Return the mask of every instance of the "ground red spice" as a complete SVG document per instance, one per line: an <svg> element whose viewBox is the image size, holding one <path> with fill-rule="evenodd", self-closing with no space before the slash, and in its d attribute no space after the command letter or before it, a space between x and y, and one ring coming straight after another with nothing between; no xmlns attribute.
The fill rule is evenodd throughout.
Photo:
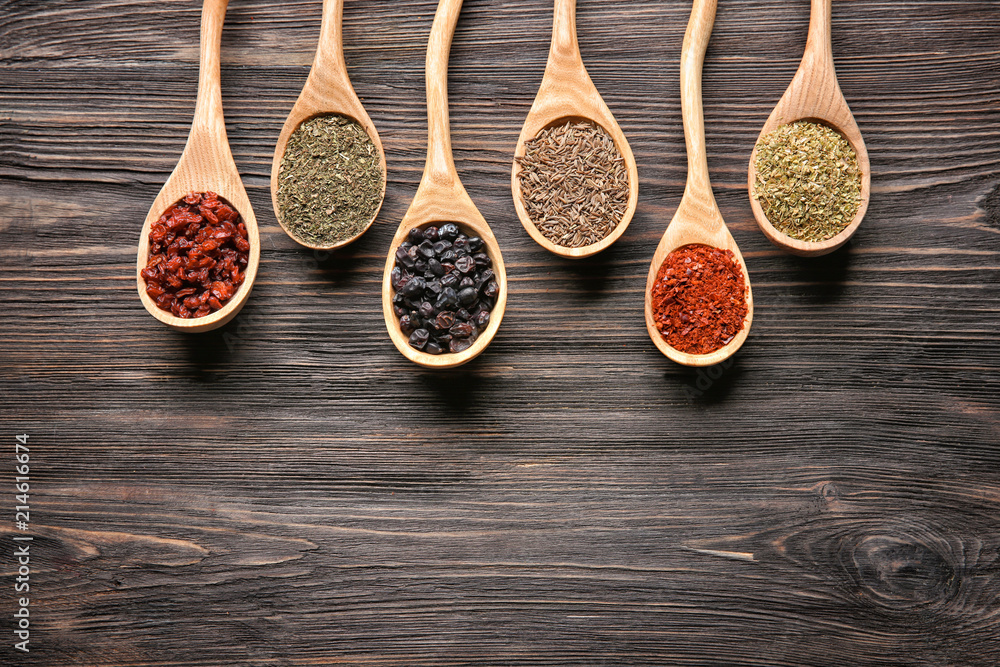
<svg viewBox="0 0 1000 667"><path fill-rule="evenodd" d="M731 250L723 250L703 244L689 244L676 249L667 256L659 270L651 292L653 316L658 330L669 345L682 352L693 354L705 354L715 351L730 342L743 327L748 310L746 302L746 285L741 267Z"/></svg>
<svg viewBox="0 0 1000 667"><path fill-rule="evenodd" d="M213 192L190 194L167 210L152 226L149 234L150 246L147 264L141 274L146 283L146 292L159 308L182 318L202 317L222 308L244 281L250 247L247 230L238 212Z"/></svg>

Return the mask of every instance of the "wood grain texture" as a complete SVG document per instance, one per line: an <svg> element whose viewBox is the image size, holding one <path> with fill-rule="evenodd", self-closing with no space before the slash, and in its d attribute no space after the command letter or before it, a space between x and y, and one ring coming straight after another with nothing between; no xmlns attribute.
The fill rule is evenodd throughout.
<svg viewBox="0 0 1000 667"><path fill-rule="evenodd" d="M545 69L552 19L550 2L466 0L452 45L448 85L455 163L472 200L492 226L506 261L510 291L504 323L486 353L459 370L421 370L398 354L384 331L379 288L387 246L419 183L427 147L423 66L435 0L346 1L342 33L348 72L385 145L389 184L380 217L361 240L333 254L304 250L284 234L269 211L269 174L275 141L308 73L319 35L320 0L280 3L242 0L229 6L222 42L222 92L229 142L261 227L262 259L253 293L238 317L223 329L192 337L152 322L134 294L135 248L144 214L184 148L197 92L200 3L6 0L0 14L0 443L29 432L32 458L32 654L11 651L11 523L1 525L0 663L19 665L478 665L995 666L1000 650L1000 107L1000 4L984 0L839 0L833 4L833 49L839 81L872 156L872 199L863 225L844 249L810 260L781 254L758 231L746 194L747 161L759 131L796 70L805 43L809 1L722 0L705 62L703 84L708 159L716 200L746 259L756 298L753 332L731 364L696 370L673 365L651 345L643 323L643 284L652 253L683 192L686 167L677 75L689 1L577 2L577 34L589 74L621 125L639 165L639 206L625 235L604 253L575 262L556 258L531 240L517 221L508 185L514 144Z"/></svg>

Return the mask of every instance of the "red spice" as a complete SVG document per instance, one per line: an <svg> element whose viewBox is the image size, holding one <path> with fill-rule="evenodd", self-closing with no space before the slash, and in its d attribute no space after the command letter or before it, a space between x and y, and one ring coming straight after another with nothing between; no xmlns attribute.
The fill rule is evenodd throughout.
<svg viewBox="0 0 1000 667"><path fill-rule="evenodd" d="M238 212L213 192L191 193L167 210L151 227L149 235L150 245L148 261L141 274L146 283L146 292L160 308L182 318L202 317L222 308L244 281L250 247L247 230Z"/></svg>
<svg viewBox="0 0 1000 667"><path fill-rule="evenodd" d="M723 250L703 244L689 244L676 249L667 256L659 270L651 292L653 314L657 329L670 346L682 352L693 354L711 353L729 343L743 327L748 310L746 302L746 285L741 267L731 250Z"/></svg>

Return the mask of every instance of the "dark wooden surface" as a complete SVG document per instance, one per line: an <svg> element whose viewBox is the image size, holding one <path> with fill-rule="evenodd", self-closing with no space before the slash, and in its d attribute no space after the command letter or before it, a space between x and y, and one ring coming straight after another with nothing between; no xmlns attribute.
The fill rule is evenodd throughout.
<svg viewBox="0 0 1000 667"><path fill-rule="evenodd" d="M501 243L511 279L508 310L496 340L478 360L453 372L427 372L410 364L392 346L383 327L379 288L386 247L417 186L424 156L423 60L434 0L349 0L343 29L350 74L385 142L390 184L379 220L361 241L327 259L298 248L276 226L267 189L273 144L308 71L319 30L320 2L233 1L223 37L223 94L231 146L262 227L262 266L254 292L239 319L218 332L192 337L164 329L141 308L134 286L135 245L146 210L178 158L191 120L197 76L198 2L6 0L0 4L0 483L3 493L0 663L7 665L800 665L995 666L1000 658L1000 2L946 0L836 0L833 43L840 82L872 153L873 195L866 220L851 245L826 259L800 260L774 250L755 226L745 191L747 160L757 133L794 72L806 38L808 0L721 0L704 82L710 169L720 207L747 259L757 305L751 336L733 364L698 372L673 365L656 351L643 328L642 297L648 261L683 192L685 168L677 71L689 3L681 0L579 1L579 37L588 69L632 144L640 168L640 204L629 230L611 251L574 264L542 252L517 223L509 191L510 155L544 68L552 11L546 0L467 0L450 59L451 118L458 171ZM31 434L31 654L13 652L13 452L15 433Z"/></svg>

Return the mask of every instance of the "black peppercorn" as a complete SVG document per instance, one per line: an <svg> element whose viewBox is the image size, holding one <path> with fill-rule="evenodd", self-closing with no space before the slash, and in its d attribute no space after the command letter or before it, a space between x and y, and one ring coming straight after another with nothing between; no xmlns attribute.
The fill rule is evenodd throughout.
<svg viewBox="0 0 1000 667"><path fill-rule="evenodd" d="M438 314L436 320L436 328L441 329L450 329L455 322L455 314L450 311L443 311Z"/></svg>
<svg viewBox="0 0 1000 667"><path fill-rule="evenodd" d="M499 293L499 288L489 255L484 250L485 245L481 237L465 235L455 223L447 223L411 230L394 254L396 262L390 276L390 283L395 292L392 309L399 319L400 331L408 336L410 346L431 354L454 353L468 349L490 322L490 315Z"/></svg>
<svg viewBox="0 0 1000 667"><path fill-rule="evenodd" d="M425 279L419 276L414 276L405 283L400 290L400 293L406 297L411 298L420 296L423 292L426 286L426 282Z"/></svg>
<svg viewBox="0 0 1000 667"><path fill-rule="evenodd" d="M469 286L457 293L458 299L463 306L469 306L476 302L477 298L477 292L474 287Z"/></svg>
<svg viewBox="0 0 1000 667"><path fill-rule="evenodd" d="M456 307L459 302L456 290L451 287L444 287L436 300L435 305L438 309L451 309Z"/></svg>
<svg viewBox="0 0 1000 667"><path fill-rule="evenodd" d="M420 328L413 331L408 341L411 346L417 349L422 349L427 344L430 333L425 329Z"/></svg>

